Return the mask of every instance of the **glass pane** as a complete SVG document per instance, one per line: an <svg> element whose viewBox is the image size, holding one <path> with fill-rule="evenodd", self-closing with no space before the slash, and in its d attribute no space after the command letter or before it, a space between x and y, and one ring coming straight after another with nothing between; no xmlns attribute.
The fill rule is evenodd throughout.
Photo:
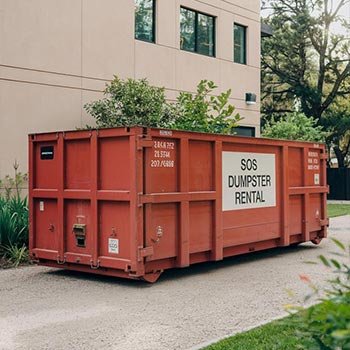
<svg viewBox="0 0 350 350"><path fill-rule="evenodd" d="M214 56L214 40L215 30L214 32L215 21L214 17L209 16L201 14L198 14L198 18L197 49L198 53L204 54L210 56Z"/></svg>
<svg viewBox="0 0 350 350"><path fill-rule="evenodd" d="M233 128L236 133L236 135L241 136L255 137L255 128L253 127L248 127L243 126L239 127Z"/></svg>
<svg viewBox="0 0 350 350"><path fill-rule="evenodd" d="M135 38L137 39L149 41L153 42L154 40L154 0L135 0Z"/></svg>
<svg viewBox="0 0 350 350"><path fill-rule="evenodd" d="M180 48L184 50L191 51L195 52L195 26L196 16L195 12L187 9L181 8L180 11Z"/></svg>
<svg viewBox="0 0 350 350"><path fill-rule="evenodd" d="M234 62L244 64L246 64L246 28L242 26L234 24Z"/></svg>

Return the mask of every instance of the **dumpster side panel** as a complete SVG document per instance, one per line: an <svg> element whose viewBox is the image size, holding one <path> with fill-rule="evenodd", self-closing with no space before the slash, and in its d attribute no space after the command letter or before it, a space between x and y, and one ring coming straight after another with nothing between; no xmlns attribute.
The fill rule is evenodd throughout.
<svg viewBox="0 0 350 350"><path fill-rule="evenodd" d="M183 267L193 263L211 260L219 260L224 257L312 240L316 242L326 235L327 220L325 199L327 191L325 180L325 149L323 145L275 140L244 138L159 130L149 130L150 136L155 143L147 150L145 160L145 191L144 198L147 245L153 248L153 255L147 258L146 271L151 271L179 266ZM173 144L175 148L172 152L159 153L159 147L166 151ZM162 155L171 162L156 161Z"/></svg>
<svg viewBox="0 0 350 350"><path fill-rule="evenodd" d="M138 178L142 178L142 151L137 152L137 144L139 129L115 129L96 131L79 131L63 133L31 135L29 139L31 172L30 177L30 201L31 211L30 228L31 254L41 264L103 273L102 268L111 270L103 270L110 275L133 277L144 273L142 258L138 257L139 248L144 246L142 233L138 233L142 224L142 209L137 206L137 193L142 184Z"/></svg>
<svg viewBox="0 0 350 350"><path fill-rule="evenodd" d="M198 201L190 203L189 209L190 225L189 229L190 233L189 246L189 250L190 254L201 252L210 252L213 248L214 222L213 223L214 211L213 201Z"/></svg>
<svg viewBox="0 0 350 350"><path fill-rule="evenodd" d="M44 164L44 166L39 166L35 167L35 171L33 175L34 188L51 189L56 189L57 187L59 173L58 172L58 160L55 156L58 150L57 143L57 139L47 142L41 142L35 145L33 151L33 161L35 165Z"/></svg>
<svg viewBox="0 0 350 350"><path fill-rule="evenodd" d="M99 201L99 229L98 233L100 252L100 256L109 258L130 259L130 254L132 247L131 241L128 233L130 232L130 221L126 219L130 216L130 204L126 202L106 201Z"/></svg>
<svg viewBox="0 0 350 350"><path fill-rule="evenodd" d="M91 185L91 163L90 152L91 154L90 145L90 139L85 139L79 140L67 140L65 143L65 148L64 152L65 156L65 188L73 190L89 190Z"/></svg>
<svg viewBox="0 0 350 350"><path fill-rule="evenodd" d="M99 180L98 184L99 190L128 190L131 188L130 179L131 181L130 172L130 163L131 159L130 154L130 142L128 137L121 137L116 140L113 138L101 138L99 141L99 162L98 166L99 176L98 175Z"/></svg>
<svg viewBox="0 0 350 350"><path fill-rule="evenodd" d="M117 128L94 131L77 131L30 135L29 140L30 170L30 252L40 264L128 278L142 278L153 283L164 269L187 266L199 262L220 260L224 257L309 241L317 243L326 236L328 222L326 208L326 148L319 144L239 137L143 128Z"/></svg>
<svg viewBox="0 0 350 350"><path fill-rule="evenodd" d="M253 144L247 144L225 143L223 149L225 152L237 156L232 159L237 159L230 169L230 175L233 180L233 184L234 190L229 193L232 198L231 206L233 210L227 210L223 212L224 247L228 247L242 244L246 244L273 239L278 239L281 235L281 221L280 214L283 189L281 179L278 175L281 171L281 150L277 147L266 145L257 146ZM223 191L229 191L231 184L225 184ZM248 176L255 176L251 184L248 184L249 180ZM262 182L255 185L254 179ZM267 195L271 195L269 204ZM264 181L269 183L262 183Z"/></svg>
<svg viewBox="0 0 350 350"><path fill-rule="evenodd" d="M189 178L189 192L204 191L211 191L215 190L214 168L215 164L214 157L214 142L207 142L194 140L189 143Z"/></svg>
<svg viewBox="0 0 350 350"><path fill-rule="evenodd" d="M58 251L58 245L59 243L57 233L58 222L57 203L57 199L46 199L45 201L41 199L34 200L34 205L31 213L33 214L35 226L34 229L36 233L36 240L35 244L38 248L51 251Z"/></svg>

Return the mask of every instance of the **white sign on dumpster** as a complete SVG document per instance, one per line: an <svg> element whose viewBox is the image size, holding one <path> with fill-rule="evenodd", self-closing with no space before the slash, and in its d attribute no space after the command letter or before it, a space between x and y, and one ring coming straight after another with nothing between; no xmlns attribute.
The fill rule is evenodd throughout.
<svg viewBox="0 0 350 350"><path fill-rule="evenodd" d="M252 153L236 152L223 152L222 157L222 171L223 211L269 207L276 207L276 175L275 171L276 165L276 161L275 154Z"/></svg>
<svg viewBox="0 0 350 350"><path fill-rule="evenodd" d="M111 254L119 254L119 239L111 238L109 238L108 241L108 252Z"/></svg>

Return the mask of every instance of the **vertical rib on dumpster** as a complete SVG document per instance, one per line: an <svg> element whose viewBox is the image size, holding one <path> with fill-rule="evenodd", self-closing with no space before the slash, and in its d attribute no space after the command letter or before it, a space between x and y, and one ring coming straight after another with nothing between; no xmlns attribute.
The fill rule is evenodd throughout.
<svg viewBox="0 0 350 350"><path fill-rule="evenodd" d="M189 248L190 240L189 232L190 220L189 211L190 209L188 200L182 200L180 203L180 226L179 247L179 251L177 265L180 267L184 267L189 266L190 262L190 252ZM189 190L189 142L188 138L181 138L180 149L180 192L188 194Z"/></svg>
<svg viewBox="0 0 350 350"><path fill-rule="evenodd" d="M282 179L281 183L282 189L282 198L283 202L282 209L282 231L281 242L283 246L288 246L290 243L289 215L289 202L290 200L289 193L289 148L286 144L282 148L282 159L281 163L282 171Z"/></svg>
<svg viewBox="0 0 350 350"><path fill-rule="evenodd" d="M327 183L327 160L328 158L327 153L325 149L321 150L321 159L322 179L321 185L326 188L326 191L322 192L321 197L322 195L321 204L322 208L321 209L321 218L323 221L322 226L321 237L326 237L327 235L327 228L329 220L328 221L327 214L327 194L329 193L329 189Z"/></svg>
<svg viewBox="0 0 350 350"><path fill-rule="evenodd" d="M90 141L91 173L91 194L90 196L91 210L92 240L92 253L91 268L99 268L98 253L98 204L97 200L98 180L98 131L94 131L91 136Z"/></svg>
<svg viewBox="0 0 350 350"><path fill-rule="evenodd" d="M29 142L29 196L29 246L30 252L32 252L34 248L35 244L34 227L34 199L33 195L34 183L34 168L35 170L34 161L34 141L33 143L34 136L30 134L28 138Z"/></svg>
<svg viewBox="0 0 350 350"><path fill-rule="evenodd" d="M215 141L215 156L214 160L215 168L215 187L216 195L214 208L215 212L214 222L215 228L213 231L214 233L213 245L212 256L212 260L223 260L223 242L222 209L222 141Z"/></svg>
<svg viewBox="0 0 350 350"><path fill-rule="evenodd" d="M303 223L302 228L303 232L302 233L303 241L309 241L310 239L309 217L310 196L306 188L308 184L307 181L306 171L304 171L303 174L303 180L302 184L304 188L303 199ZM304 169L307 169L308 165L308 158L309 148L304 147L303 152L303 165Z"/></svg>
<svg viewBox="0 0 350 350"><path fill-rule="evenodd" d="M143 151L141 150L137 150L137 142L138 138L143 136L138 129L135 129L133 135L131 135L129 140L130 144L130 181L131 184L130 191L130 259L132 263L131 269L136 276L140 276L144 274L144 270L143 259L139 259L138 254L138 249L144 247L143 237L138 238L138 230L140 223L138 213L138 209L139 211L137 200L138 194L141 191L140 186L140 177L143 175L139 173L138 162L139 164L139 158ZM140 227L140 231L143 232L143 231Z"/></svg>
<svg viewBox="0 0 350 350"><path fill-rule="evenodd" d="M136 137L132 137L130 141L131 150L130 155L131 157L135 157L135 182L136 186L135 191L131 197L131 208L135 208L135 215L137 222L135 229L135 242L130 246L134 246L135 257L135 261L138 263L137 268L138 274L145 274L145 270L144 259L138 261L137 255L138 251L135 252L139 247L145 247L146 245L144 225L144 208L142 204L138 201L139 195L144 194L144 160L145 148L142 147L138 148L137 145L137 138L144 137L142 129L137 129L136 133L137 135ZM131 159L131 167L133 165ZM134 189L132 186L132 192ZM130 259L133 261L133 258Z"/></svg>
<svg viewBox="0 0 350 350"><path fill-rule="evenodd" d="M65 262L65 247L64 226L65 228L64 222L65 218L64 217L64 138L63 133L59 133L57 143L57 154L58 170L57 197L58 222L58 253L57 262L61 263Z"/></svg>

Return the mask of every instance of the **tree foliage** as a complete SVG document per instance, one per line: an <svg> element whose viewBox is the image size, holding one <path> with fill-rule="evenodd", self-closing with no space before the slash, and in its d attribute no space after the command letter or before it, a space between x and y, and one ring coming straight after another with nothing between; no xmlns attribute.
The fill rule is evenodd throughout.
<svg viewBox="0 0 350 350"><path fill-rule="evenodd" d="M340 167L346 164L346 158L349 154L349 147L346 141L349 128L347 120L349 113L344 113L350 105L349 99L350 93L350 38L344 34L336 34L331 30L335 24L343 26L344 32L350 29L350 24L349 20L340 16L341 11L349 4L349 0L340 0L336 2L329 0L266 0L263 5L270 11L266 22L273 27L273 38L263 40L262 45L262 109L264 120L277 119L286 113L299 110L307 116L316 119L317 123L327 128L330 132L327 142L329 147L333 147ZM348 107L344 108L345 103Z"/></svg>
<svg viewBox="0 0 350 350"><path fill-rule="evenodd" d="M274 33L273 37L263 41L262 46L262 69L263 81L262 94L264 113L271 113L293 111L296 103L300 105L302 111L308 116L319 120L336 98L350 96L350 39L344 35L332 33L331 28L334 23L339 22L343 25L344 29L350 28L350 24L339 16L339 12L350 0L339 0L337 6L333 6L333 0L271 0L269 3L273 13L267 18L267 22L272 26Z"/></svg>
<svg viewBox="0 0 350 350"><path fill-rule="evenodd" d="M155 87L150 85L146 79L136 80L132 79L124 80L115 77L113 81L107 85L104 92L105 98L85 105L85 109L94 117L98 128L125 126L137 126L156 127L195 131L227 134L234 133L233 129L237 126L237 122L241 119L238 113L235 113L235 107L229 103L231 89L216 96L211 93L218 87L211 81L203 80L198 84L196 93L184 92L180 93L175 103L166 102L164 88Z"/></svg>
<svg viewBox="0 0 350 350"><path fill-rule="evenodd" d="M312 118L309 118L303 114L295 112L296 113L291 113L277 120L272 119L272 120L267 122L264 127L262 133L263 137L292 140L307 141L320 142L324 142L326 135L321 126L317 126L316 120Z"/></svg>
<svg viewBox="0 0 350 350"><path fill-rule="evenodd" d="M342 103L337 103L332 105L326 112L324 116L321 121L321 123L328 132L328 135L326 139L329 151L333 150L337 158L339 167L346 167L350 166L350 102L342 99Z"/></svg>

